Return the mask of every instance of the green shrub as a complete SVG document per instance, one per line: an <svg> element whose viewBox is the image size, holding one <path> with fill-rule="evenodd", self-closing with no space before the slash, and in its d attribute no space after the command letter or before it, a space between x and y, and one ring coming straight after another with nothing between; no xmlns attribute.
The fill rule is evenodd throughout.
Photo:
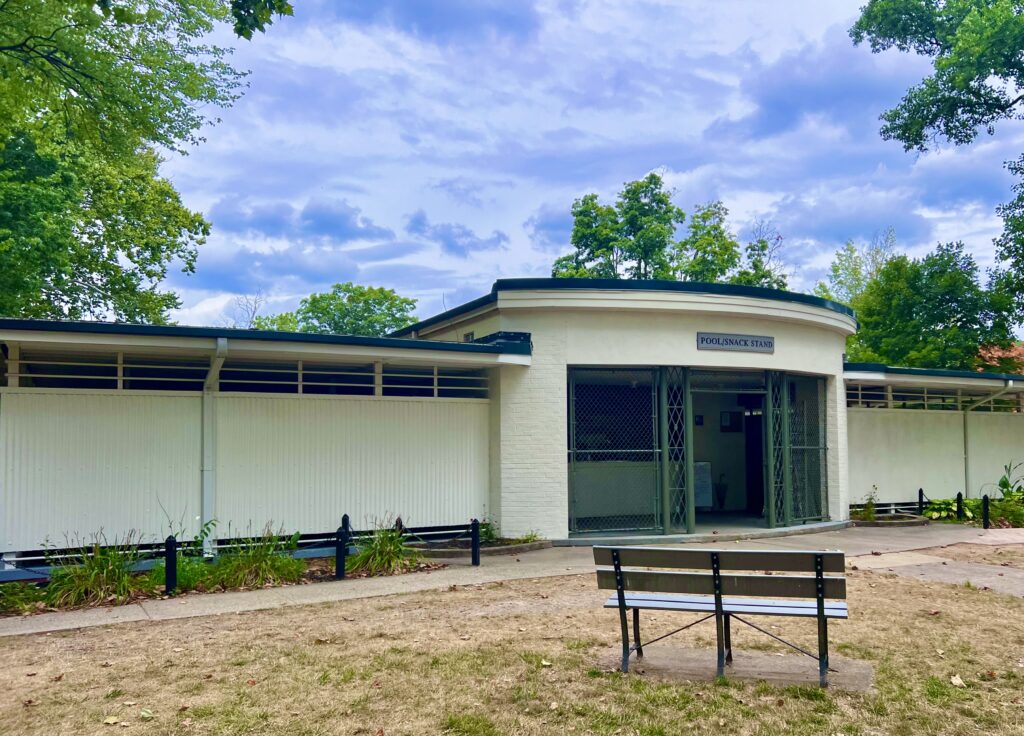
<svg viewBox="0 0 1024 736"><path fill-rule="evenodd" d="M126 603L136 592L151 592L147 578L132 574L132 567L139 559L138 543L132 534L123 541L109 546L104 544L105 540L99 534L90 546L81 548L74 562L66 561L52 569L46 592L46 600L49 605L59 608L69 608L107 603Z"/></svg>
<svg viewBox="0 0 1024 736"><path fill-rule="evenodd" d="M286 537L273 531L268 523L260 535L240 540L219 555L215 562L208 569L210 585L226 588L247 588L298 582L306 568L305 561L292 557L291 553L297 548L299 533Z"/></svg>
<svg viewBox="0 0 1024 736"><path fill-rule="evenodd" d="M179 547L176 560L177 572L177 591L184 592L194 590L206 590L215 586L212 580L211 569L205 558L194 554L185 554L189 550ZM201 553L207 540L212 536L216 526L216 520L210 520L202 525L198 533L193 537L191 547L193 552ZM150 585L154 588L165 587L166 583L166 571L164 561L159 561L151 570L148 576ZM179 532L174 536L181 537L183 533Z"/></svg>
<svg viewBox="0 0 1024 736"><path fill-rule="evenodd" d="M539 541L541 538L538 532L534 531L530 531L522 535L511 540L511 544L527 544Z"/></svg>
<svg viewBox="0 0 1024 736"><path fill-rule="evenodd" d="M179 551L177 561L177 590L182 592L194 590L206 590L214 586L211 565L202 557L184 555ZM165 564L161 560L150 571L148 577L150 586L156 589L166 585L166 573Z"/></svg>
<svg viewBox="0 0 1024 736"><path fill-rule="evenodd" d="M0 613L29 613L36 610L45 598L45 594L37 585L23 582L0 583Z"/></svg>
<svg viewBox="0 0 1024 736"><path fill-rule="evenodd" d="M924 506L924 516L933 520L938 520L957 521L956 508L956 499L943 499L930 501ZM964 499L963 503L964 511L964 521L972 521L975 517L975 509L980 515L980 500L976 499Z"/></svg>
<svg viewBox="0 0 1024 736"><path fill-rule="evenodd" d="M406 534L392 526L381 524L374 531L370 537L360 540L357 552L346 560L346 572L364 572L370 575L391 575L406 571L414 567L422 559L419 551L406 545Z"/></svg>
<svg viewBox="0 0 1024 736"><path fill-rule="evenodd" d="M497 527L493 522L484 520L480 524L480 539L481 543L496 543L499 539L499 533Z"/></svg>

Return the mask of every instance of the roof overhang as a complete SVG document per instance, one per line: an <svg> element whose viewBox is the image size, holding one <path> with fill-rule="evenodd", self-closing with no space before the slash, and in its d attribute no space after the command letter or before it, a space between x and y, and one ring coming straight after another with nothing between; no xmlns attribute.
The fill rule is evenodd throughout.
<svg viewBox="0 0 1024 736"><path fill-rule="evenodd" d="M399 331L395 335L426 335L480 316L496 309L555 309L637 311L729 315L771 320L810 323L848 335L856 332L857 324L853 311L847 306L811 295L750 286L649 280L554 278L498 279L488 294Z"/></svg>
<svg viewBox="0 0 1024 736"><path fill-rule="evenodd" d="M76 352L121 351L167 355L228 357L232 359L274 360L397 362L484 368L505 365L531 365L531 347L529 342L501 342L493 344L460 343L394 338L305 334L241 329L137 325L103 323L0 319L0 342L19 345L20 349Z"/></svg>
<svg viewBox="0 0 1024 736"><path fill-rule="evenodd" d="M1024 391L1024 376L1005 374L909 368L866 363L845 363L843 378L848 383L868 383L878 385L958 389L973 391L1005 391L1013 392Z"/></svg>

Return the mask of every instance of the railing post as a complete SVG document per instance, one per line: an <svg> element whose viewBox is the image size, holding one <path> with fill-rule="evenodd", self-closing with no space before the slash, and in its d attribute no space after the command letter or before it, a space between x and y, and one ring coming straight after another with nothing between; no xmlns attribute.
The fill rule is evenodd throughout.
<svg viewBox="0 0 1024 736"><path fill-rule="evenodd" d="M917 503L918 509L918 515L923 517L924 511L924 492L922 488L918 488L918 499Z"/></svg>
<svg viewBox="0 0 1024 736"><path fill-rule="evenodd" d="M957 520L962 520L964 517L963 492L958 492L956 498L956 516Z"/></svg>
<svg viewBox="0 0 1024 736"><path fill-rule="evenodd" d="M987 494L982 497L982 506L983 528L987 530L990 528L990 500Z"/></svg>
<svg viewBox="0 0 1024 736"><path fill-rule="evenodd" d="M178 586L177 579L177 556L178 544L174 535L169 535L165 541L164 559L165 569L165 593L169 595L173 594Z"/></svg>
<svg viewBox="0 0 1024 736"><path fill-rule="evenodd" d="M345 578L345 574L346 560L350 536L350 523L348 514L344 514L342 518L342 524L338 529L336 535L336 550L335 573L335 579L340 580Z"/></svg>
<svg viewBox="0 0 1024 736"><path fill-rule="evenodd" d="M474 518L471 521L471 562L472 566L480 566L480 523L478 519Z"/></svg>

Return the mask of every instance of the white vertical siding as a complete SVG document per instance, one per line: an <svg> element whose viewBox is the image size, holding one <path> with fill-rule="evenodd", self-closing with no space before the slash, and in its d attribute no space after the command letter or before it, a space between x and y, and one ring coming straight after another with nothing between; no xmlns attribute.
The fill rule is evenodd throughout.
<svg viewBox="0 0 1024 736"><path fill-rule="evenodd" d="M233 396L222 394L217 397L217 474L216 513L219 533L257 531L269 522L287 531L320 532L335 530L346 512L356 527L364 528L386 515L400 515L409 527L458 523L486 515L488 492L489 403L485 401L430 399L384 399Z"/></svg>
<svg viewBox="0 0 1024 736"><path fill-rule="evenodd" d="M877 487L878 500L884 502L915 501L919 487L931 498L950 498L964 487L964 455L961 413L955 412L848 408L847 413L849 450L850 504L863 503L873 486Z"/></svg>
<svg viewBox="0 0 1024 736"><path fill-rule="evenodd" d="M916 500L918 488L923 488L928 497L935 499L951 498L963 490L970 498L994 493L994 485L1002 474L1004 464L1024 461L1024 414L968 412L968 447L969 486L966 477L964 446L964 415L960 412L868 408L851 408L847 410L849 432L849 471L851 487L850 503L861 503L873 485L877 485L879 500L887 503Z"/></svg>
<svg viewBox="0 0 1024 736"><path fill-rule="evenodd" d="M995 487L1002 474L1005 465L1024 462L1024 414L978 412L968 413L968 438L970 494L974 498L985 494L998 495Z"/></svg>
<svg viewBox="0 0 1024 736"><path fill-rule="evenodd" d="M122 394L4 392L0 398L0 551L38 549L47 540L61 546L66 538L88 541L91 535L102 530L110 542L135 529L154 541L168 534L168 516L176 532L181 523L189 534L195 531L199 505L200 420L201 401L198 397Z"/></svg>

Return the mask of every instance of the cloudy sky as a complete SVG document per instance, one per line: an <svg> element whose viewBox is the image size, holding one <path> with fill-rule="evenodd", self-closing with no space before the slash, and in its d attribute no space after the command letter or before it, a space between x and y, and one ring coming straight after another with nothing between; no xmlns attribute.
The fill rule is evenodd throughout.
<svg viewBox="0 0 1024 736"><path fill-rule="evenodd" d="M917 253L945 240L963 239L983 264L991 263L992 238L1000 229L993 207L1010 196L1001 162L1019 154L1024 137L1010 128L969 148L916 155L878 137L878 116L928 71L927 63L903 54L876 55L852 45L846 34L861 1L800 2L643 0L294 0L295 17L281 20L251 42L236 41L235 65L251 71L247 93L189 156L172 158L163 166L190 206L205 213L214 228L193 275L174 274L167 283L184 298L175 318L185 324L223 324L230 319L234 296L260 291L269 298L266 313L291 309L302 296L344 280L387 286L418 299L421 317L485 293L495 277L548 276L552 259L568 250L571 201L592 190L611 200L624 182L661 171L683 209L720 197L730 209L733 229L742 237L758 217L772 220L785 237L783 257L794 289L810 289L845 239L867 240L892 225L902 248Z"/></svg>

